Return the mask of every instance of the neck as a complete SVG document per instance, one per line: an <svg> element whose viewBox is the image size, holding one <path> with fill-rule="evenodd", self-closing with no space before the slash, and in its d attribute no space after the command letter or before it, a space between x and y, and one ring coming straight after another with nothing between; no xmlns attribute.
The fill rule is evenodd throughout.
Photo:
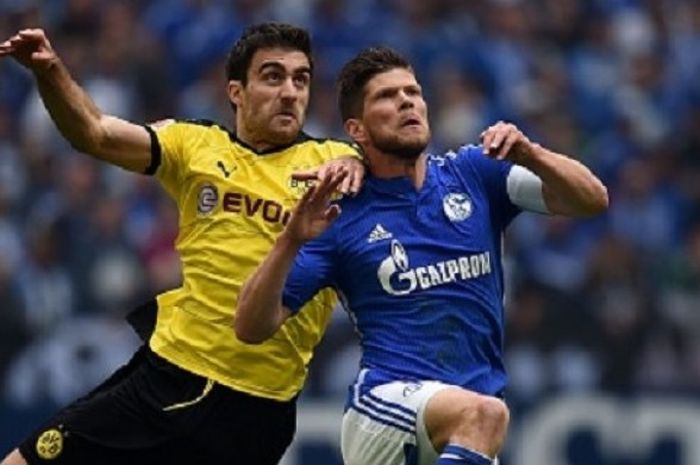
<svg viewBox="0 0 700 465"><path fill-rule="evenodd" d="M270 142L266 135L264 135L247 127L241 119L237 117L235 134L237 139L257 152L262 152L286 145L282 143L276 143Z"/></svg>
<svg viewBox="0 0 700 465"><path fill-rule="evenodd" d="M426 161L427 155L423 153L413 160L409 160L398 157L394 155L369 149L365 151L370 170L373 176L380 178L409 177L416 189L420 189L425 179L426 165Z"/></svg>

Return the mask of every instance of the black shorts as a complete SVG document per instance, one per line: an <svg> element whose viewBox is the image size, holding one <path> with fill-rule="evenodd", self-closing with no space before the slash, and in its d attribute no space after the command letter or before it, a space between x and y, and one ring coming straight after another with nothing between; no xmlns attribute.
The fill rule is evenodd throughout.
<svg viewBox="0 0 700 465"><path fill-rule="evenodd" d="M296 400L281 402L249 395L218 384L184 370L161 358L144 345L129 362L93 391L64 409L20 445L19 450L30 465L48 464L61 465L127 464L131 465L169 463L251 465L276 465L293 438L296 425Z"/></svg>

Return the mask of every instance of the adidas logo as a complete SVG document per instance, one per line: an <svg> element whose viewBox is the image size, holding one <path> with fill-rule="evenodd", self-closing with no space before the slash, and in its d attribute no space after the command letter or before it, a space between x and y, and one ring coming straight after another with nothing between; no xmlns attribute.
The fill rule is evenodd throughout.
<svg viewBox="0 0 700 465"><path fill-rule="evenodd" d="M373 243L381 240L388 239L393 237L392 233L388 232L381 224L377 224L373 229L369 235L367 239L368 243Z"/></svg>

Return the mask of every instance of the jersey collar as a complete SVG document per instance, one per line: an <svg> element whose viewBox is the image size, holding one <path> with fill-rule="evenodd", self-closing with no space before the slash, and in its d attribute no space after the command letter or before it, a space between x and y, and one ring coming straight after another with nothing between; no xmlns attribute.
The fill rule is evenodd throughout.
<svg viewBox="0 0 700 465"><path fill-rule="evenodd" d="M277 146L272 147L268 149L262 150L258 150L238 138L237 134L229 130L229 136L232 142L241 146L257 155L266 155L281 152L293 146L311 139L309 135L302 131L298 135L295 140L288 144Z"/></svg>

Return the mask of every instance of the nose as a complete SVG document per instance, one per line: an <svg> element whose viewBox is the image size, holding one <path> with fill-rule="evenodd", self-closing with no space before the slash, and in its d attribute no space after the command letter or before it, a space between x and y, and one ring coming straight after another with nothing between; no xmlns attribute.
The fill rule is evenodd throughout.
<svg viewBox="0 0 700 465"><path fill-rule="evenodd" d="M415 107L415 103L413 100L412 96L408 95L405 91L401 91L400 94L401 101L400 104L400 108L401 110L414 108Z"/></svg>
<svg viewBox="0 0 700 465"><path fill-rule="evenodd" d="M292 101L296 99L299 91L297 87L294 83L292 78L290 77L285 80L280 88L280 92L281 98L285 100Z"/></svg>

